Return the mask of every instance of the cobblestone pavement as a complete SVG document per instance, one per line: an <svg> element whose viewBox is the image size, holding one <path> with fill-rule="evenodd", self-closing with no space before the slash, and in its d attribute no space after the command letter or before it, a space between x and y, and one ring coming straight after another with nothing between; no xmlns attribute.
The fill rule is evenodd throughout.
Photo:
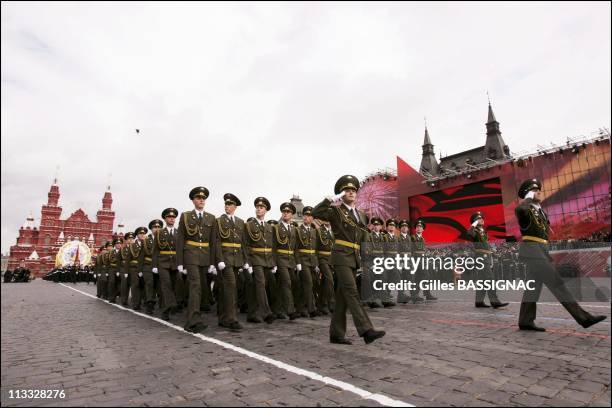
<svg viewBox="0 0 612 408"><path fill-rule="evenodd" d="M304 319L276 322L271 325L244 323L245 329L239 334L218 328L214 314L205 315L208 326L200 338L165 324L114 306L71 289L93 294L95 287L82 284L64 286L40 280L28 284L1 284L1 317L1 406L55 405L62 406L246 406L323 406L350 405L373 406L407 403L419 406L610 406L610 320L586 330L577 325L559 304L545 304L539 307L539 323L550 330L545 333L519 332L515 327L519 305L514 303L504 310L475 309L470 301L443 301L369 311L375 325L388 331L385 338L367 346L357 336L351 321L348 335L355 341L352 346L331 345L328 341L329 318ZM10 390L65 390L65 399L10 399ZM610 316L609 304L586 304L586 310ZM257 354L247 355L211 342L211 337ZM170 322L182 328L182 316ZM298 369L308 370L310 377L303 375ZM267 357L276 365L261 361ZM331 379L343 382L330 384Z"/></svg>

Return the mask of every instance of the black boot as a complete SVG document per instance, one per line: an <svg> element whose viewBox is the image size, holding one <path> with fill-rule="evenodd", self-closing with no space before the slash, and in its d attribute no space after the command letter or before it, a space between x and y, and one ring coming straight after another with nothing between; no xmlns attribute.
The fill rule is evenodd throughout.
<svg viewBox="0 0 612 408"><path fill-rule="evenodd" d="M370 329L363 334L363 337L366 344L369 344L376 340L385 336L386 332L384 331L377 331L373 329Z"/></svg>
<svg viewBox="0 0 612 408"><path fill-rule="evenodd" d="M590 318L583 322L581 322L581 325L585 328L587 328L604 320L608 317L603 315L602 315L599 315L595 316L591 316Z"/></svg>

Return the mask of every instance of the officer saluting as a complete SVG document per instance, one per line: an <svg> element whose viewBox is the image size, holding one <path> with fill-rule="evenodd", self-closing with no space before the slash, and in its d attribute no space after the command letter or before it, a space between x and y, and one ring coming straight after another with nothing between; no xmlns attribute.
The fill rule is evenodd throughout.
<svg viewBox="0 0 612 408"><path fill-rule="evenodd" d="M356 177L349 175L344 175L337 181L334 190L336 195L325 199L314 208L313 216L330 222L335 239L332 249L331 260L337 279L337 286L335 294L336 305L332 318L330 328L330 342L338 344L351 344L350 340L346 339L346 313L348 309L352 315L358 333L364 340L368 344L384 336L385 332L375 330L365 310L361 304L355 278L356 271L361 267L360 252L360 244L366 241L368 233L366 216L354 207L359 183ZM336 208L331 206L332 202L342 199L342 204Z"/></svg>
<svg viewBox="0 0 612 408"><path fill-rule="evenodd" d="M548 237L550 229L548 218L541 206L543 198L541 182L536 179L530 179L522 183L518 192L519 198L524 200L514 209L517 217L522 236L522 242L519 248L519 258L527 264L527 278L535 280L535 287L533 291L526 290L523 295L519 318L519 328L523 330L544 331L546 330L535 325L537 303L542 289L542 284L546 284L549 289L578 323L587 328L607 318L603 315L595 316L581 308L565 285L558 272L552 264L548 249Z"/></svg>
<svg viewBox="0 0 612 408"><path fill-rule="evenodd" d="M207 274L214 262L214 231L215 217L204 210L205 202L209 195L208 189L204 187L195 187L190 191L189 196L193 203L194 209L187 212L183 212L179 221L177 244L177 260L179 272L186 273L189 287L189 295L187 315L187 321L185 325L185 331L198 332L208 327L202 322L201 311L210 311L210 300L207 279Z"/></svg>
<svg viewBox="0 0 612 408"><path fill-rule="evenodd" d="M241 203L237 196L227 192L223 197L225 201L225 214L217 218L215 225L215 240L217 241L215 259L220 275L218 314L219 326L228 328L235 331L243 329L236 317L237 277L238 269L242 268L247 274L250 267L247 262L246 244L245 237L246 233L244 221L234 215L236 209Z"/></svg>
<svg viewBox="0 0 612 408"><path fill-rule="evenodd" d="M474 243L474 251L478 257L482 257L484 262L484 268L474 275L483 280L494 280L494 275L492 269L492 251L488 242L488 235L484 228L484 219L482 213L479 211L470 216L471 226L467 232L467 236L470 241ZM508 305L508 303L503 303L499 301L495 288L487 291L483 290L477 290L475 297L475 307L479 308L490 307L483 301L488 293L489 300L493 308L500 308Z"/></svg>
<svg viewBox="0 0 612 408"><path fill-rule="evenodd" d="M180 277L176 277L177 272L176 253L176 240L178 234L174 225L178 212L175 208L166 208L161 214L166 223L166 227L161 229L156 232L152 259L152 273L159 273L162 294L164 305L162 312L162 317L165 321L170 319L170 313L175 313L177 310L177 303L172 283L172 279L180 280Z"/></svg>

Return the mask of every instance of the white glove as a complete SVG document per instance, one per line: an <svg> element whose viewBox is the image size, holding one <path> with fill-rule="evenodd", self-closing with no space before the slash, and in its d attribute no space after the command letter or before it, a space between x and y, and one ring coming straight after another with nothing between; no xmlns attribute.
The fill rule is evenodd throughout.
<svg viewBox="0 0 612 408"><path fill-rule="evenodd" d="M118 272L116 272L116 276L119 277L120 277L120 273Z"/></svg>
<svg viewBox="0 0 612 408"><path fill-rule="evenodd" d="M276 274L277 270L277 266L274 266L271 271L273 274Z"/></svg>
<svg viewBox="0 0 612 408"><path fill-rule="evenodd" d="M182 269L178 271L182 273L186 275L187 275L187 269Z"/></svg>
<svg viewBox="0 0 612 408"><path fill-rule="evenodd" d="M301 264L297 264L296 267L296 269L299 273L302 269L302 265Z"/></svg>
<svg viewBox="0 0 612 408"><path fill-rule="evenodd" d="M93 277L96 278L96 275L94 273Z"/></svg>
<svg viewBox="0 0 612 408"><path fill-rule="evenodd" d="M320 272L320 269L317 265L315 268L315 272L318 273Z"/></svg>
<svg viewBox="0 0 612 408"><path fill-rule="evenodd" d="M214 265L210 265L208 271L208 273L214 273L212 272L217 270L216 269Z"/></svg>
<svg viewBox="0 0 612 408"><path fill-rule="evenodd" d="M346 194L345 190L344 190L340 193L332 196L328 196L327 198L329 201L334 202L340 199Z"/></svg>
<svg viewBox="0 0 612 408"><path fill-rule="evenodd" d="M177 269L178 269L179 272L182 272L183 270L183 265L178 265Z"/></svg>
<svg viewBox="0 0 612 408"><path fill-rule="evenodd" d="M250 267L248 263L245 263L243 267L243 269L249 269Z"/></svg>
<svg viewBox="0 0 612 408"><path fill-rule="evenodd" d="M478 220L475 220L471 225L472 227L476 227L478 224Z"/></svg>
<svg viewBox="0 0 612 408"><path fill-rule="evenodd" d="M139 277L142 277L143 275L142 271L141 273L140 271L138 274Z"/></svg>
<svg viewBox="0 0 612 408"><path fill-rule="evenodd" d="M224 262L219 262L218 265L218 270L221 271L224 269L225 269L226 266Z"/></svg>
<svg viewBox="0 0 612 408"><path fill-rule="evenodd" d="M108 277L108 273L106 273L105 276Z"/></svg>
<svg viewBox="0 0 612 408"><path fill-rule="evenodd" d="M251 274L252 276L253 272L253 268L249 266L247 269L250 275Z"/></svg>
<svg viewBox="0 0 612 408"><path fill-rule="evenodd" d="M128 278L129 275L128 274L124 274L124 277L127 278Z"/></svg>
<svg viewBox="0 0 612 408"><path fill-rule="evenodd" d="M156 274L158 273L158 268L152 268L152 272Z"/></svg>
<svg viewBox="0 0 612 408"><path fill-rule="evenodd" d="M213 266L212 267L211 273L214 275L217 275L218 273L217 269Z"/></svg>

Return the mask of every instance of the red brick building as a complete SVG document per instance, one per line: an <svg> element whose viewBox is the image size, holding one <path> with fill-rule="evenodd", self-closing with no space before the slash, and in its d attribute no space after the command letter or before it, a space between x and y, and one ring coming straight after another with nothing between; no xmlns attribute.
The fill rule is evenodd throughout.
<svg viewBox="0 0 612 408"><path fill-rule="evenodd" d="M107 241L112 239L115 214L111 207L113 201L109 186L102 199L102 208L96 213L96 221L92 221L82 209L77 210L64 220L60 219L62 212L62 208L59 204L60 194L56 179L48 194L48 201L41 209L41 219L40 226L36 226L32 214L27 218L25 223L20 229L16 244L11 246L8 264L8 269L13 269L21 265L29 269L37 276L43 275L52 269L55 265L56 256L61 246L68 241L78 240L87 244L93 254L97 253L97 248Z"/></svg>

